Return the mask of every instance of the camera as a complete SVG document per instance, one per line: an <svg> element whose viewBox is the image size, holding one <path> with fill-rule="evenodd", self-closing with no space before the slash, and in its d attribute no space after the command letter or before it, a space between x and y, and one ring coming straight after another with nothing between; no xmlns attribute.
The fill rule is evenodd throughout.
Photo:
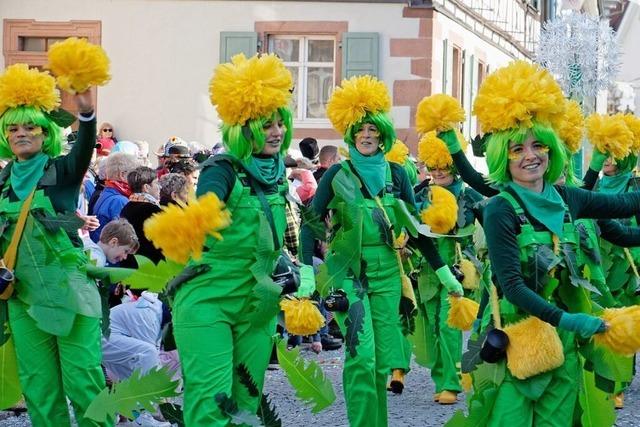
<svg viewBox="0 0 640 427"><path fill-rule="evenodd" d="M272 273L272 278L275 283L282 287L282 291L281 294L284 295L293 293L297 291L300 283L299 273L298 271L298 275L290 266L286 266L285 269L279 268L273 275Z"/></svg>
<svg viewBox="0 0 640 427"><path fill-rule="evenodd" d="M11 270L4 267L0 267L0 294L4 292L7 288L13 281L14 279L14 275L12 271Z"/></svg>
<svg viewBox="0 0 640 427"><path fill-rule="evenodd" d="M453 274L458 282L462 283L465 279L465 275L462 271L458 263L451 265L450 269Z"/></svg>
<svg viewBox="0 0 640 427"><path fill-rule="evenodd" d="M324 306L328 311L337 312L345 312L349 309L349 304L347 296L344 290L339 289L330 293L324 300Z"/></svg>

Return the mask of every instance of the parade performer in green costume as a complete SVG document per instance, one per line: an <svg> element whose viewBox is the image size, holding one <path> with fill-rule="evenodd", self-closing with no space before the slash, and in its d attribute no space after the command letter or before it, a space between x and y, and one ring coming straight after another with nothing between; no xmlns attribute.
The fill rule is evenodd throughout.
<svg viewBox="0 0 640 427"><path fill-rule="evenodd" d="M343 332L346 352L343 375L343 384L350 426L387 426L387 376L393 372L391 387L397 387L403 383L403 368L406 364L398 313L403 284L401 260L394 246L395 239L403 227L415 234L415 221L410 216L410 211L415 211L414 195L406 173L400 165L386 162L383 155L390 150L395 138L395 132L388 114L391 104L385 84L370 76L360 76L346 80L334 91L327 108L327 113L335 129L342 135L349 148L349 160L333 166L323 176L312 205L313 213L322 220L332 210L332 237L329 253L317 277L320 294L341 290L346 293L348 304L346 311L335 313ZM415 240L423 254L431 263L439 278L450 290L462 293L462 287L447 266L443 264L431 240L426 237ZM308 225L302 229L303 261L310 264L314 238ZM321 232L316 238L325 239Z"/></svg>
<svg viewBox="0 0 640 427"><path fill-rule="evenodd" d="M75 101L79 112L78 137L69 154L61 157L62 143L61 126L70 126L69 114L59 109L60 99L55 80L50 74L29 68L25 63L9 66L0 78L0 157L13 159L0 173L0 248L5 261L15 257L13 290L4 291L0 307L0 336L4 345L8 345L4 322L8 319L8 330L15 346L20 383L33 426L70 426L67 397L73 405L78 426L100 425L84 417L86 409L105 384L101 365L100 329L101 303L95 281L86 276L86 266L88 260L81 247L74 221L80 187L95 147L96 120L88 86L76 89ZM26 219L21 236L17 226L21 213ZM16 257L10 255L9 246L17 247ZM1 381L8 380L4 373Z"/></svg>
<svg viewBox="0 0 640 427"><path fill-rule="evenodd" d="M470 400L471 418L485 411L482 425L497 426L572 425L582 373L577 353L577 338L587 339L607 329L601 318L593 316L588 284L581 275L583 258L574 224L574 219L624 217L637 213L640 208L640 194L614 196L594 194L580 189L553 185L566 167L566 152L552 127L552 118L563 113L564 104L561 90L548 72L537 66L519 61L497 71L485 80L473 106L483 131L492 133L488 139L486 155L491 180L503 190L486 205L484 226L491 263L498 285L504 297L500 305L500 315L509 339L506 365L501 361L495 368L500 372L493 380L476 389ZM460 425L452 420L450 425Z"/></svg>
<svg viewBox="0 0 640 427"><path fill-rule="evenodd" d="M467 266L463 283L474 284L474 288L466 291L471 294L478 286L480 273L468 258L473 258L480 265L476 258L472 235L474 231L476 218L482 221L482 211L477 204L484 198L473 189L465 187L459 176L444 142L437 138L436 129L443 130L443 126L458 126L464 119L464 111L457 100L447 95L435 95L425 98L419 103L416 115L416 130L422 134L418 149L418 158L428 169L432 179L430 184L442 187L455 196L458 208L455 227L444 236L435 240L440 255L447 264ZM451 294L436 278L429 266L425 264L418 278L419 298L422 312L426 319L427 333L436 338L428 341L429 367L435 386L435 393L433 400L443 405L452 404L457 401L457 394L462 391L460 380L460 374L462 351L462 331L448 324ZM415 196L418 203L428 200L431 187L427 187ZM467 145L455 127L452 131L458 140ZM440 123L436 123L439 118L443 119Z"/></svg>
<svg viewBox="0 0 640 427"><path fill-rule="evenodd" d="M261 397L245 386L246 373L261 392L271 351L281 288L271 278L282 244L286 225L285 208L287 189L283 156L290 144L292 132L292 116L288 107L293 85L291 74L274 54L246 59L243 55L236 55L231 62L217 66L210 87L211 99L222 121L223 140L229 155L210 159L204 163L197 187L197 196L213 193L227 204L233 223L221 233L221 241L211 235L206 241L201 259L189 261L183 275L183 281L177 289L173 306L175 337L181 360L184 382L184 419L187 426L227 426L231 421L218 404L224 398L233 400L241 410L255 414ZM299 289L299 296L309 296L314 290L312 282L310 287Z"/></svg>

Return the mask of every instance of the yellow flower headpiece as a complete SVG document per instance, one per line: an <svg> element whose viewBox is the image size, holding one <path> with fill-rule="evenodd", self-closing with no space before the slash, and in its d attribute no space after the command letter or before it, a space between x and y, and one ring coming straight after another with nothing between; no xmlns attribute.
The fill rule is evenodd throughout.
<svg viewBox="0 0 640 427"><path fill-rule="evenodd" d="M631 148L632 152L637 155L640 151L640 118L637 117L631 114L626 114L622 116L625 123L629 129L633 134L633 140Z"/></svg>
<svg viewBox="0 0 640 427"><path fill-rule="evenodd" d="M90 86L103 86L112 78L109 73L110 61L102 47L88 42L86 39L79 39L74 36L61 42L55 43L48 52L48 63L46 67L56 76L59 87L65 91L72 94L85 92Z"/></svg>
<svg viewBox="0 0 640 427"><path fill-rule="evenodd" d="M430 203L428 207L421 211L420 216L423 223L429 226L434 233L445 234L452 230L456 225L458 214L458 205L455 196L448 190L442 187L435 185L430 186L429 199Z"/></svg>
<svg viewBox="0 0 640 427"><path fill-rule="evenodd" d="M592 114L587 118L586 123L587 136L592 145L599 151L603 153L607 153L617 160L623 159L630 154L634 136L633 132L628 128L622 114L608 115Z"/></svg>
<svg viewBox="0 0 640 427"><path fill-rule="evenodd" d="M453 163L453 159L447 148L445 143L438 137L435 130L424 134L420 140L418 146L418 159L429 169L448 169L452 167ZM458 129L453 129L464 153L466 150L468 143Z"/></svg>
<svg viewBox="0 0 640 427"><path fill-rule="evenodd" d="M359 122L368 113L373 113L388 112L391 107L391 100L386 85L374 77L367 75L355 76L348 80L343 80L340 86L335 89L327 105L327 116L336 130L342 135L353 125Z"/></svg>
<svg viewBox="0 0 640 427"><path fill-rule="evenodd" d="M409 150L407 146L400 140L396 139L390 151L385 154L385 159L389 162L396 163L400 165L404 165L407 160L409 156Z"/></svg>
<svg viewBox="0 0 640 427"><path fill-rule="evenodd" d="M524 126L529 128L533 126L533 121L549 125L553 116L564 112L564 98L561 88L548 71L538 65L528 63L524 61L514 61L508 65L495 71L486 78L480 88L474 103L473 112L476 116L483 132L497 132Z"/></svg>
<svg viewBox="0 0 640 427"><path fill-rule="evenodd" d="M584 125L585 119L578 101L566 99L565 102L565 111L563 115L559 115L554 118L552 124L559 137L564 143L572 154L576 153L580 149L584 132Z"/></svg>
<svg viewBox="0 0 640 427"><path fill-rule="evenodd" d="M416 129L418 133L423 134L432 131L441 132L458 128L460 123L465 120L465 112L457 99L445 94L435 94L422 99L418 105L416 115Z"/></svg>
<svg viewBox="0 0 640 427"><path fill-rule="evenodd" d="M61 101L59 92L56 86L55 79L47 72L42 72L34 68L30 69L27 64L16 64L8 67L0 77L0 115L4 113L7 109L22 106L30 106L41 110L45 112L50 112L58 107Z"/></svg>
<svg viewBox="0 0 640 427"><path fill-rule="evenodd" d="M209 91L212 104L216 106L218 114L224 123L230 125L244 125L247 121L264 117L269 117L279 108L288 106L292 97L293 82L291 74L282 61L274 54L260 56L256 55L248 59L242 53L232 57L231 62L218 65L210 82Z"/></svg>

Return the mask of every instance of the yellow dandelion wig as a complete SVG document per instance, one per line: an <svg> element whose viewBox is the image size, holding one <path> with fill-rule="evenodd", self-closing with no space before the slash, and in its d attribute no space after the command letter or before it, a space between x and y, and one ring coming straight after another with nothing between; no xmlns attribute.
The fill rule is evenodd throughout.
<svg viewBox="0 0 640 427"><path fill-rule="evenodd" d="M625 123L633 135L633 142L631 148L632 153L637 155L640 151L640 118L637 117L631 114L625 114L622 116Z"/></svg>
<svg viewBox="0 0 640 427"><path fill-rule="evenodd" d="M580 105L577 101L566 99L565 102L565 110L564 114L556 116L553 120L553 127L559 137L565 145L571 154L577 153L581 146L584 133L584 128L585 120Z"/></svg>
<svg viewBox="0 0 640 427"><path fill-rule="evenodd" d="M60 42L53 44L49 50L47 68L56 76L59 87L65 91L72 94L85 92L90 86L104 86L111 78L109 71L110 61L104 50L100 46L90 43L85 39L72 37Z"/></svg>
<svg viewBox="0 0 640 427"><path fill-rule="evenodd" d="M221 231L231 224L231 213L225 209L225 204L213 193L208 193L195 200L191 200L187 205L183 206L173 204L163 207L163 211L154 215L144 223L144 233L154 246L162 251L166 258L184 264L191 258L198 261L201 257L205 239L210 235L217 239L222 240ZM171 234L166 232L172 230Z"/></svg>
<svg viewBox="0 0 640 427"><path fill-rule="evenodd" d="M224 123L228 125L244 125L247 121L271 116L278 109L289 105L292 96L293 80L290 72L275 54L256 55L248 59L242 53L231 58L231 62L218 65L210 82L209 91L212 104L216 106L218 114Z"/></svg>
<svg viewBox="0 0 640 427"><path fill-rule="evenodd" d="M621 160L631 153L631 148L634 141L634 135L627 125L622 114L609 115L591 114L586 121L586 126L587 136L594 148L603 153L607 153L617 160Z"/></svg>
<svg viewBox="0 0 640 427"><path fill-rule="evenodd" d="M450 307L447 321L447 325L454 328L466 331L471 329L479 311L479 304L476 302L468 298L455 296L448 296Z"/></svg>
<svg viewBox="0 0 640 427"><path fill-rule="evenodd" d="M6 68L5 72L0 77L0 115L10 108L15 108L21 106L29 106L45 112L50 112L58 107L61 101L59 92L56 86L55 79L47 72L42 72L35 68L29 69L28 65L24 64L15 64Z"/></svg>
<svg viewBox="0 0 640 427"><path fill-rule="evenodd" d="M385 154L385 159L389 162L395 163L403 166L409 157L409 150L407 146L403 142L398 139L396 139L390 151Z"/></svg>
<svg viewBox="0 0 640 427"><path fill-rule="evenodd" d="M298 299L292 296L289 296L280 301L280 306L284 313L285 329L290 333L294 335L305 336L312 335L318 332L321 327L325 325L325 319L317 307L317 303L306 298Z"/></svg>
<svg viewBox="0 0 640 427"><path fill-rule="evenodd" d="M453 159L447 148L446 144L438 137L436 131L431 131L424 134L421 138L418 145L418 158L429 170L438 169L453 169ZM458 129L453 129L461 146L463 152L467 149L468 143Z"/></svg>
<svg viewBox="0 0 640 427"><path fill-rule="evenodd" d="M630 307L605 309L601 317L610 327L604 332L594 335L594 340L597 345L608 347L616 353L627 356L631 356L640 351L640 306L636 305Z"/></svg>
<svg viewBox="0 0 640 427"><path fill-rule="evenodd" d="M551 325L531 315L522 321L506 326L503 330L509 338L509 344L507 348L507 366L513 376L519 379L525 379L554 369L564 364L564 355L561 341L555 328Z"/></svg>
<svg viewBox="0 0 640 427"><path fill-rule="evenodd" d="M483 132L489 132L493 133L522 127L531 128L534 121L548 125L553 117L564 112L565 105L562 90L549 72L540 66L523 61L513 61L508 65L497 70L488 76L483 82L474 103L473 112L476 116Z"/></svg>
<svg viewBox="0 0 640 427"><path fill-rule="evenodd" d="M465 121L465 112L459 101L451 96L444 94L435 94L422 99L418 105L416 115L416 129L418 133L423 134L433 131L440 132L458 128L461 122Z"/></svg>
<svg viewBox="0 0 640 427"><path fill-rule="evenodd" d="M451 192L440 186L433 185L429 187L429 199L430 205L420 213L422 222L430 227L431 231L440 234L445 234L449 232L455 227L458 214L458 205L455 197Z"/></svg>

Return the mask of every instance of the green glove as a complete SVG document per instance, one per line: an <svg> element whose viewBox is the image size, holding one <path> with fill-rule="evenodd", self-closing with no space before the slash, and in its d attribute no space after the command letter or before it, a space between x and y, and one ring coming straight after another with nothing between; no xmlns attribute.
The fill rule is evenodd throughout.
<svg viewBox="0 0 640 427"><path fill-rule="evenodd" d="M461 146L455 133L454 130L450 130L438 133L437 137L445 143L450 154L454 154L461 151Z"/></svg>
<svg viewBox="0 0 640 427"><path fill-rule="evenodd" d="M437 270L435 272L438 278L442 284L446 287L449 292L454 294L463 295L464 291L462 286L458 280L455 277L448 266L444 265Z"/></svg>
<svg viewBox="0 0 640 427"><path fill-rule="evenodd" d="M312 266L306 265L302 265L300 268L300 285L297 292L294 295L298 298L307 298L311 296L316 290L315 279L314 271Z"/></svg>
<svg viewBox="0 0 640 427"><path fill-rule="evenodd" d="M582 313L568 313L566 312L562 314L559 324L559 327L566 330L574 332L584 338L588 338L597 333L603 332L606 330L606 326L603 320L597 317Z"/></svg>
<svg viewBox="0 0 640 427"><path fill-rule="evenodd" d="M603 153L598 150L594 148L593 150L589 168L595 171L601 171L605 162L609 156L605 153Z"/></svg>

